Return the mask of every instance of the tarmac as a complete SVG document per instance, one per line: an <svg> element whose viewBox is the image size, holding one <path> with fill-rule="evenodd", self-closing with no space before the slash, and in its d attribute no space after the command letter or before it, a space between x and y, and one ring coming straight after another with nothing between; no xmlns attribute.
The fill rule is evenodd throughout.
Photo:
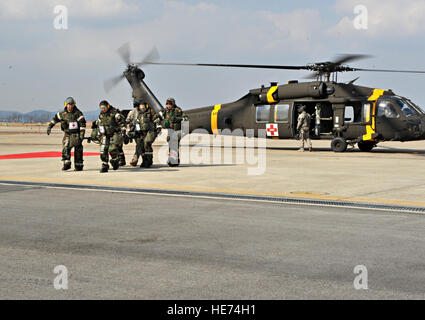
<svg viewBox="0 0 425 320"><path fill-rule="evenodd" d="M24 135L13 127L0 127L0 180L6 180L93 185L117 187L152 188L166 190L177 190L301 198L377 203L425 207L425 141L411 142L384 142L371 152L360 152L356 147L343 153L330 152L330 141L313 141L313 152L297 152L298 142L293 140L254 140L255 147L260 142L260 148L234 148L236 140L221 148L213 148L206 144L214 139L210 136L198 137L186 136L182 141L182 161L179 167L171 168L166 165L168 151L164 137L160 135L154 145L154 166L149 169L127 166L105 174L100 174L99 145L85 143L83 151L93 155L85 157L84 172L61 172L62 164L60 160L61 142L61 132L56 129L49 137L45 133L45 127L26 128ZM134 143L124 146L128 164L134 151ZM55 156L45 158L47 152L56 152ZM8 155L17 155L18 159L4 159ZM20 154L39 153L25 158ZM214 162L213 153L221 153L221 158L216 157ZM225 154L231 161L224 162Z"/></svg>
<svg viewBox="0 0 425 320"><path fill-rule="evenodd" d="M121 193L7 185L0 185L1 214L0 233L0 299L226 299L425 299L425 266L423 258L425 214L399 214L376 211L305 206L289 206L271 203L148 195L133 193ZM54 285L57 275L53 270L58 266L67 267L68 290L56 290ZM354 285L359 272L354 273L356 266L365 266L362 282L368 289L358 289Z"/></svg>
<svg viewBox="0 0 425 320"><path fill-rule="evenodd" d="M211 148L207 142L217 139L210 136L185 137L182 141L182 164L172 169L166 165L167 146L163 135L154 144L154 166L149 169L127 166L105 174L100 173L99 145L84 144L85 163L84 172L61 171L60 151L62 135L56 128L50 136L45 135L45 126L22 127L0 126L0 298L5 299L425 299L425 266L423 260L425 214L382 210L300 205L240 199L236 196L268 197L326 201L394 205L425 208L425 142L385 142L367 154L354 149L338 154L330 151L330 141L313 141L314 152L298 152L298 141L249 139L237 140L250 146L246 149L236 147L236 139L228 146ZM69 290L55 290L53 269L60 264L66 266L69 272ZM360 265L368 270L368 290L357 290L354 286L356 275L354 268ZM128 163L133 152L134 144L125 146ZM139 190L158 190L151 194ZM209 196L196 196L198 192ZM230 197L220 198L224 193Z"/></svg>

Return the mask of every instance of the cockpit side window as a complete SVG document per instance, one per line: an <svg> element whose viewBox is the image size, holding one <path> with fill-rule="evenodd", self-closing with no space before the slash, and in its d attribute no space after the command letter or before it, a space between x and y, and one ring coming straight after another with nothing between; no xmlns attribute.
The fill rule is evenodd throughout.
<svg viewBox="0 0 425 320"><path fill-rule="evenodd" d="M397 103L399 104L400 108L403 113L405 117L409 117L413 115L417 114L414 108L407 103L406 101L399 99L397 99Z"/></svg>
<svg viewBox="0 0 425 320"><path fill-rule="evenodd" d="M409 105L410 106L414 109L420 114L424 115L425 113L425 111L419 106L411 101L412 100L406 99L406 101Z"/></svg>
<svg viewBox="0 0 425 320"><path fill-rule="evenodd" d="M400 116L397 112L397 110L393 104L392 102L384 100L384 101L379 102L377 116L380 117L385 117L390 119L397 118Z"/></svg>

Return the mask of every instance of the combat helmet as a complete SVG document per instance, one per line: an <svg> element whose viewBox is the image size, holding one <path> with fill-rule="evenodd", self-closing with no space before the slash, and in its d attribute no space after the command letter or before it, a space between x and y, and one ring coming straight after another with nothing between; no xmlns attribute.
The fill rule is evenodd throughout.
<svg viewBox="0 0 425 320"><path fill-rule="evenodd" d="M75 105L76 103L73 97L69 97L65 100L64 105L67 106L69 104L73 104Z"/></svg>
<svg viewBox="0 0 425 320"><path fill-rule="evenodd" d="M171 103L172 106L175 106L176 104L175 99L171 97L166 100L166 104Z"/></svg>

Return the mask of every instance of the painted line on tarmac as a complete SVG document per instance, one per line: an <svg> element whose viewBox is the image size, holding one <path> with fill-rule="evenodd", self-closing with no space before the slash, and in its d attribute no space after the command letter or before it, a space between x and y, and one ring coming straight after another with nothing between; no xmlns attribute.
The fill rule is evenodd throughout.
<svg viewBox="0 0 425 320"><path fill-rule="evenodd" d="M313 192L292 192L288 193L274 192L263 192L251 190L220 188L212 188L199 186L195 187L157 184L146 184L126 182L108 182L96 184L97 181L82 179L61 179L6 176L0 176L0 181L12 181L49 183L57 185L60 184L81 185L86 186L95 185L99 187L105 186L107 188L128 188L148 190L174 190L188 192L194 192L206 194L225 194L249 196L284 198L289 198L319 200L328 201L345 202L362 203L394 206L403 207L425 207L425 202L419 201L392 200L376 198L357 198L349 196L339 196L326 194L320 194Z"/></svg>
<svg viewBox="0 0 425 320"><path fill-rule="evenodd" d="M264 196L225 193L203 192L176 190L150 189L144 188L120 187L93 185L86 185L39 182L16 181L0 180L0 184L5 185L16 185L32 187L42 187L56 189L68 189L86 191L111 192L133 194L139 194L163 196L186 197L208 199L247 201L274 203L292 205L329 207L368 210L417 214L425 214L425 207L380 204L363 202L342 201L284 197Z"/></svg>

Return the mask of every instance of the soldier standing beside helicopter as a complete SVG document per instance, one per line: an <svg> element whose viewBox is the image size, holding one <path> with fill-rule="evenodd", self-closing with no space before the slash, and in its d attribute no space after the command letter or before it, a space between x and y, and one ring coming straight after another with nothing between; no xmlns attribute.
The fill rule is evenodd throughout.
<svg viewBox="0 0 425 320"><path fill-rule="evenodd" d="M62 111L58 112L53 118L49 124L47 130L47 135L50 135L52 129L59 121L61 124L61 129L64 133L62 144L63 146L62 152L63 170L65 171L71 169L71 149L75 148L74 160L75 171L83 171L83 147L82 142L84 138L86 126L86 121L83 114L76 106L75 100L71 97L68 97L64 103L65 107Z"/></svg>
<svg viewBox="0 0 425 320"><path fill-rule="evenodd" d="M99 105L101 112L97 121L99 132L101 136L100 140L101 142L100 155L102 162L102 166L100 172L108 172L109 168L108 162L110 153L111 157L110 163L115 171L119 168L120 144L126 135L125 120L119 111L113 107L105 100L102 100Z"/></svg>
<svg viewBox="0 0 425 320"><path fill-rule="evenodd" d="M311 115L307 113L305 109L306 109L305 105L301 105L298 110L300 114L299 115L298 117L297 130L299 133L300 145L300 149L297 151L304 152L304 141L308 144L310 153L312 150L312 145L310 137L310 133Z"/></svg>

